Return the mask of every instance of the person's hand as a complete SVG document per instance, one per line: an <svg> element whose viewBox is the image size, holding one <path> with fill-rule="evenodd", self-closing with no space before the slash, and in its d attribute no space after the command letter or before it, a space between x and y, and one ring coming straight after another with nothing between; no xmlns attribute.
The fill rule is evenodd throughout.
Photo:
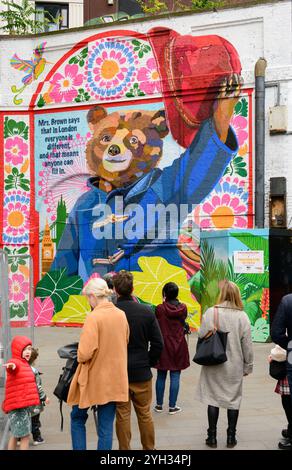
<svg viewBox="0 0 292 470"><path fill-rule="evenodd" d="M221 141L225 143L227 138L230 121L232 117L235 105L238 102L241 86L243 82L241 76L237 74L234 74L229 77L224 79L221 85L220 91L216 102L213 116L215 128L218 136Z"/></svg>
<svg viewBox="0 0 292 470"><path fill-rule="evenodd" d="M273 360L271 355L269 355L268 358L268 362L271 363L272 361Z"/></svg>
<svg viewBox="0 0 292 470"><path fill-rule="evenodd" d="M50 403L50 399L47 397L46 396L45 404L48 405Z"/></svg>
<svg viewBox="0 0 292 470"><path fill-rule="evenodd" d="M4 366L2 367L6 367L6 369L7 369L15 370L16 369L16 365L13 363L7 363L2 365Z"/></svg>

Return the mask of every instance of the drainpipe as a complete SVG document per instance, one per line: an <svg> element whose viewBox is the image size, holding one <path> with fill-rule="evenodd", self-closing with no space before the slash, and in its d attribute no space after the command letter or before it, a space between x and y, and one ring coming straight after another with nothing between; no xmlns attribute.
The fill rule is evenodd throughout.
<svg viewBox="0 0 292 470"><path fill-rule="evenodd" d="M264 228L265 212L265 72L267 65L266 59L261 58L256 62L255 69L255 228Z"/></svg>

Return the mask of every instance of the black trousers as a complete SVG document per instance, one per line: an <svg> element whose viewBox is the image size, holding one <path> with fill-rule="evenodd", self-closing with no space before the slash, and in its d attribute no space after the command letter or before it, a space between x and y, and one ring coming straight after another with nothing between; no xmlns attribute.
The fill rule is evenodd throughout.
<svg viewBox="0 0 292 470"><path fill-rule="evenodd" d="M40 427L41 429L40 414L37 414L31 418L32 428L32 433L33 439L35 439L41 436Z"/></svg>
<svg viewBox="0 0 292 470"><path fill-rule="evenodd" d="M291 396L289 395L281 395L281 397L282 405L286 415L288 423L288 431L292 438L292 409Z"/></svg>

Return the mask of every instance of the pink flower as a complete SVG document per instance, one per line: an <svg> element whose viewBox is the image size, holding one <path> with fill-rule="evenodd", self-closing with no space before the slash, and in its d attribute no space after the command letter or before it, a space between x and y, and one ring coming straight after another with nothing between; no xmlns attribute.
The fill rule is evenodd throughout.
<svg viewBox="0 0 292 470"><path fill-rule="evenodd" d="M13 274L11 279L9 279L9 285L10 299L14 302L16 303L21 302L25 300L25 294L27 294L29 290L29 283L25 281L24 276L21 274Z"/></svg>
<svg viewBox="0 0 292 470"><path fill-rule="evenodd" d="M155 92L159 93L161 89L160 86L160 77L157 68L156 62L154 58L149 58L146 63L146 67L142 67L138 72L138 76L137 77L140 82L140 89L147 94L154 94Z"/></svg>
<svg viewBox="0 0 292 470"><path fill-rule="evenodd" d="M5 157L7 162L12 162L13 166L19 164L23 162L23 157L27 155L28 153L28 145L24 142L22 138L21 138L17 136L12 138L8 138L5 143Z"/></svg>
<svg viewBox="0 0 292 470"><path fill-rule="evenodd" d="M60 73L55 73L55 74L50 82L53 86L53 88L50 92L50 97L52 97L57 104L63 101L67 102L71 102L76 98L78 94L78 90L75 88L82 84L84 78L83 74L78 74L79 69L76 63L72 65L67 64L65 68L65 74L63 75Z"/></svg>
<svg viewBox="0 0 292 470"><path fill-rule="evenodd" d="M199 219L200 227L204 229L215 229L243 228L247 227L248 213L248 193L245 189L244 180L239 180L237 177L233 178L227 177L219 182L206 200L196 208L193 215L197 223Z"/></svg>
<svg viewBox="0 0 292 470"><path fill-rule="evenodd" d="M248 135L247 131L245 130L248 122L246 118L239 115L237 115L231 119L231 124L234 129L237 136L239 147L241 147L245 141L247 139Z"/></svg>

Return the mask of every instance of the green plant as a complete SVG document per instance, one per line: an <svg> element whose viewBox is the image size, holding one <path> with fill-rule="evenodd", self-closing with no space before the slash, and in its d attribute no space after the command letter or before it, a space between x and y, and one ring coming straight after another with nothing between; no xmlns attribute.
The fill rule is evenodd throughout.
<svg viewBox="0 0 292 470"><path fill-rule="evenodd" d="M215 9L220 6L224 5L224 1L197 0L187 1L185 0L174 0L172 5L171 12L176 11L191 11L189 10L197 11L209 9ZM142 11L147 14L152 14L161 13L169 11L169 7L164 1L156 0L137 0L137 2L141 7Z"/></svg>
<svg viewBox="0 0 292 470"><path fill-rule="evenodd" d="M20 5L8 0L2 0L1 5L7 6L7 9L0 12L0 18L4 24L1 28L3 30L11 35L22 35L32 33L37 33L44 32L49 23L53 22L59 24L61 17L54 18L49 12L45 11L42 19L36 19L39 15L39 11L35 9L33 4L28 0L22 0Z"/></svg>

